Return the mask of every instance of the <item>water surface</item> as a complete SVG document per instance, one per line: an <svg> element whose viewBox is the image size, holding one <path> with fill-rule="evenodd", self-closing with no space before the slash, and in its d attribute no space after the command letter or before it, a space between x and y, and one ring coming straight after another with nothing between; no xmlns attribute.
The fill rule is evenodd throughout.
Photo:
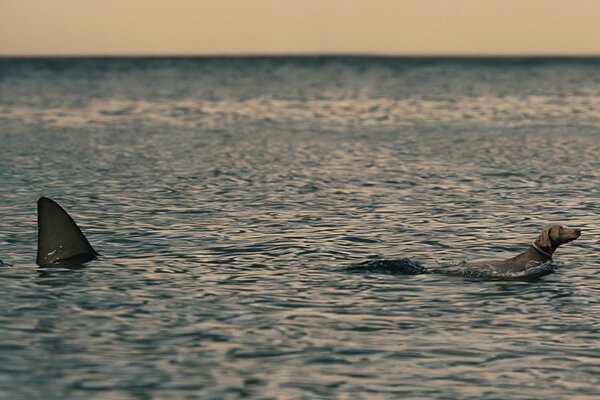
<svg viewBox="0 0 600 400"><path fill-rule="evenodd" d="M0 269L0 396L12 399L313 398L360 398L597 399L600 385L600 263L598 259L600 198L600 60L516 59L234 58L230 59L0 59ZM582 227L582 237L557 251L554 274L527 281L502 281L436 274L404 275L371 271L347 273L343 268L369 260L409 258L429 267L471 259L508 257L525 248L548 221ZM36 266L36 200L43 195L53 198L69 211L102 257L79 269L41 269Z"/></svg>

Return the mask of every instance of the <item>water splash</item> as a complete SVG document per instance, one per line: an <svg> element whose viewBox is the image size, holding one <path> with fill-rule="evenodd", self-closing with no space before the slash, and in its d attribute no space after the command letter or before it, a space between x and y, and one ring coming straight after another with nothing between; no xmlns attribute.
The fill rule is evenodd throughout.
<svg viewBox="0 0 600 400"><path fill-rule="evenodd" d="M400 259L376 259L357 264L351 265L343 268L342 270L346 272L367 273L379 273L390 274L411 275L427 273L429 271L418 262L405 257Z"/></svg>
<svg viewBox="0 0 600 400"><path fill-rule="evenodd" d="M550 261L522 271L498 271L491 268L487 268L485 264L475 265L462 260L461 262L445 264L439 264L429 269L433 273L438 273L448 275L462 276L472 278L477 278L489 280L523 280L536 279L554 272L556 266Z"/></svg>
<svg viewBox="0 0 600 400"><path fill-rule="evenodd" d="M523 280L536 279L554 272L557 266L550 261L523 271L505 272L507 271L497 271L490 268L486 268L486 264L476 265L464 261L453 263L439 263L432 267L425 268L420 262L407 258L401 258L399 259L377 259L351 265L342 269L343 272L366 273L373 273L407 275L411 275L432 273L490 280Z"/></svg>

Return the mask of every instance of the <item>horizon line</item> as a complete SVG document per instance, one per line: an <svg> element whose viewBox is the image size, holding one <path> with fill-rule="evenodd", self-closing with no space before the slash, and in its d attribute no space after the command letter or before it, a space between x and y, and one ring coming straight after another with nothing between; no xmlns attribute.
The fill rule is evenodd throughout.
<svg viewBox="0 0 600 400"><path fill-rule="evenodd" d="M42 59L59 58L154 58L234 58L432 58L480 59L485 58L534 59L551 58L560 59L600 58L600 53L578 54L544 53L483 53L479 54L471 53L458 54L448 53L430 53L418 54L408 53L402 54L355 52L347 53L341 52L295 53L290 53L169 53L121 53L59 54L0 54L0 59L27 59L38 58Z"/></svg>

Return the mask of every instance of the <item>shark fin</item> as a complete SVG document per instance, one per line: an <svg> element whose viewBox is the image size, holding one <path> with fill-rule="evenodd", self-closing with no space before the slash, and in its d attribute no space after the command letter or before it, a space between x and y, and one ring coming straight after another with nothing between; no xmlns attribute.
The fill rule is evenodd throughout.
<svg viewBox="0 0 600 400"><path fill-rule="evenodd" d="M77 265L95 259L98 254L90 244L74 221L65 210L52 200L42 196L38 201L38 246L36 263L41 266L50 266L60 264L72 264Z"/></svg>

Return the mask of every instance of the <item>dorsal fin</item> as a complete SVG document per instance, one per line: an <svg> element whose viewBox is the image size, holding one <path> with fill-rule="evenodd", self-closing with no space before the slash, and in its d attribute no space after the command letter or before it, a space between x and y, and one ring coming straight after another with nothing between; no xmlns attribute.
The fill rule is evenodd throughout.
<svg viewBox="0 0 600 400"><path fill-rule="evenodd" d="M90 244L72 218L57 203L50 199L42 196L38 201L38 246L36 263L41 266L48 266L60 263L80 264L96 258L97 253Z"/></svg>

